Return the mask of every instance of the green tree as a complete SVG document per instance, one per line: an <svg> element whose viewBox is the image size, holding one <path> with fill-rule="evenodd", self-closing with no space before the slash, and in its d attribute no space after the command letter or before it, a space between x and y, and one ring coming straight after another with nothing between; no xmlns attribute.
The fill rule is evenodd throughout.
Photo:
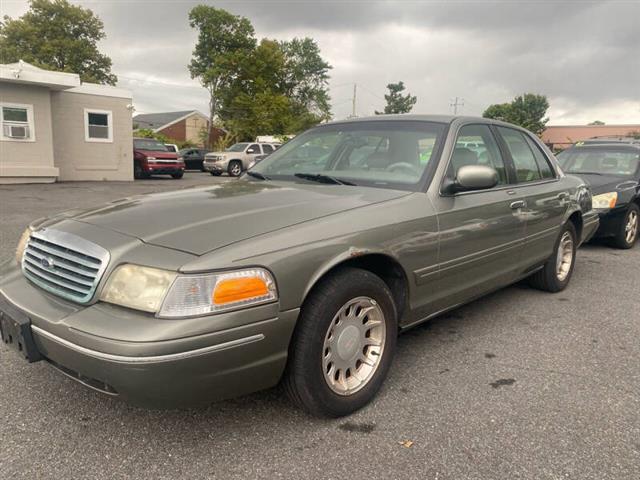
<svg viewBox="0 0 640 480"><path fill-rule="evenodd" d="M588 124L589 125L594 126L598 126L605 125L605 122L598 120L596 120Z"/></svg>
<svg viewBox="0 0 640 480"><path fill-rule="evenodd" d="M386 105L383 112L374 111L377 115L382 114L394 114L409 113L417 101L417 97L410 94L403 95L402 93L405 89L404 83L401 81L397 83L391 83L386 86L390 93L385 94Z"/></svg>
<svg viewBox="0 0 640 480"><path fill-rule="evenodd" d="M525 128L538 135L542 134L549 119L545 116L549 106L546 96L528 93L517 97L510 103L490 105L483 113L483 117L505 121Z"/></svg>
<svg viewBox="0 0 640 480"><path fill-rule="evenodd" d="M283 134L296 133L329 118L330 114L328 84L330 65L321 58L319 47L310 37L282 42L266 39L257 42L252 25L246 18L233 15L223 10L201 5L193 9L190 14L191 26L200 32L190 67L192 77L199 78L210 94L210 116L214 125L218 121L239 140L248 140L262 134Z"/></svg>
<svg viewBox="0 0 640 480"><path fill-rule="evenodd" d="M321 56L319 47L313 39L307 37L302 39L297 38L279 43L284 57L283 92L291 102L294 115L307 116L315 123L331 118L328 89L329 71L332 67Z"/></svg>
<svg viewBox="0 0 640 480"><path fill-rule="evenodd" d="M22 17L15 19L5 16L4 21L0 23L0 63L11 63L22 60L45 69L80 74L81 81L115 85L118 79L111 71L112 62L109 57L100 53L96 43L105 37L103 22L88 9L73 5L66 0L31 0L29 10Z"/></svg>
<svg viewBox="0 0 640 480"><path fill-rule="evenodd" d="M189 14L190 26L198 30L198 38L189 68L192 78L198 78L202 85L209 91L209 125L215 124L223 101L229 98L228 91L237 77L239 67L251 54L256 46L255 32L249 20L243 17L231 14L225 10L206 5L200 5L193 8ZM211 137L210 132L207 144L211 146Z"/></svg>

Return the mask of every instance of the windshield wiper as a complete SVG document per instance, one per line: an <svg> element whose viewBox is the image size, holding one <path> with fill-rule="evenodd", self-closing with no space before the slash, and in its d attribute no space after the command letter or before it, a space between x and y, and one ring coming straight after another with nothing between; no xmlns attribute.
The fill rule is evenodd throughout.
<svg viewBox="0 0 640 480"><path fill-rule="evenodd" d="M252 170L247 170L245 173L250 176L261 180L270 180L270 178L258 172L250 171Z"/></svg>
<svg viewBox="0 0 640 480"><path fill-rule="evenodd" d="M356 184L352 182L346 180L331 176L317 173L294 173L295 177L307 180L314 181L321 183L329 183L333 184L342 185L356 186Z"/></svg>

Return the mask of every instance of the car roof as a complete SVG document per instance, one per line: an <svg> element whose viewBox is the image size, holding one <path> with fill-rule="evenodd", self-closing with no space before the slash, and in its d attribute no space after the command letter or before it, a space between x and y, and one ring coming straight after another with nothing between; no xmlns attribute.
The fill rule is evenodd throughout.
<svg viewBox="0 0 640 480"><path fill-rule="evenodd" d="M635 151L640 152L640 144L629 143L625 142L608 142L606 143L590 143L576 144L566 149L567 150L616 150Z"/></svg>
<svg viewBox="0 0 640 480"><path fill-rule="evenodd" d="M364 122L389 121L413 121L450 124L456 121L463 123L481 123L508 126L509 127L524 130L522 127L498 120L487 118L474 116L454 115L437 115L415 114L385 114L363 117L358 117L335 121L319 125L319 127L326 125L334 125L355 123Z"/></svg>

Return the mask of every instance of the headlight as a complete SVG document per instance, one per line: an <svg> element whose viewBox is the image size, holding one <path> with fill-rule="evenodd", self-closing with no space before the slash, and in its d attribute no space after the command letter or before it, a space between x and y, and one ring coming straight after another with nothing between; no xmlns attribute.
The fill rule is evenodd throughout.
<svg viewBox="0 0 640 480"><path fill-rule="evenodd" d="M112 273L100 297L102 301L157 314L161 318L173 318L203 315L270 302L277 299L275 283L270 273L264 269L256 268L224 273L193 275L180 275L175 272L128 264L119 267Z"/></svg>
<svg viewBox="0 0 640 480"><path fill-rule="evenodd" d="M610 192L608 193L602 194L594 196L592 200L594 210L595 209L611 209L615 207L617 200L618 195L617 192Z"/></svg>
<svg viewBox="0 0 640 480"><path fill-rule="evenodd" d="M29 226L22 234L17 245L15 254L16 256L16 262L21 263L25 248L29 240L32 230Z"/></svg>
<svg viewBox="0 0 640 480"><path fill-rule="evenodd" d="M163 303L158 317L171 318L202 315L261 304L277 300L277 294L275 282L271 274L263 268L252 268L238 271L203 275L190 275L178 276L169 291Z"/></svg>
<svg viewBox="0 0 640 480"><path fill-rule="evenodd" d="M146 159L147 160L156 160L156 157L151 156L147 156Z"/></svg>
<svg viewBox="0 0 640 480"><path fill-rule="evenodd" d="M177 275L176 273L159 269L128 264L125 264L117 268L110 276L100 298L103 301L148 312L157 312L169 288Z"/></svg>

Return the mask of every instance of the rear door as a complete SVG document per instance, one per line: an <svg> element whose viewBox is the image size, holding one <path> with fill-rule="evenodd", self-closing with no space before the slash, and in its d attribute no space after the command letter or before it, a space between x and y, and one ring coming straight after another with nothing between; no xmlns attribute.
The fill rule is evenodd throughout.
<svg viewBox="0 0 640 480"><path fill-rule="evenodd" d="M452 180L460 167L467 165L485 165L493 167L499 173L499 184L491 189L440 195L433 199L438 215L440 238L438 294L440 309L450 307L512 282L520 265L525 232L524 196L510 187L510 169L489 126L485 124L472 124L461 127L457 134L455 147L445 175Z"/></svg>
<svg viewBox="0 0 640 480"><path fill-rule="evenodd" d="M534 266L546 260L552 253L564 218L570 203L570 191L562 186L546 155L536 141L527 133L517 129L500 126L496 128L504 149L514 168L515 183L512 188L525 200L526 206L522 211L526 218L526 232L524 252L524 259L530 266Z"/></svg>

